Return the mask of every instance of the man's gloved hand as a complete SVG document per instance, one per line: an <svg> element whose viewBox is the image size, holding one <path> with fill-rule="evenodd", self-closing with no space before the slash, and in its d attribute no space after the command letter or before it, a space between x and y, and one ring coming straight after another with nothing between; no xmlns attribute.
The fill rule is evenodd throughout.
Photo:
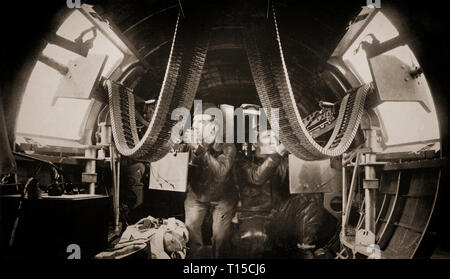
<svg viewBox="0 0 450 279"><path fill-rule="evenodd" d="M205 154L208 150L210 145L204 144L199 144L195 150L194 149L194 154L198 157L199 157Z"/></svg>
<svg viewBox="0 0 450 279"><path fill-rule="evenodd" d="M276 152L282 156L283 156L288 153L287 149L285 147L281 142L276 148Z"/></svg>

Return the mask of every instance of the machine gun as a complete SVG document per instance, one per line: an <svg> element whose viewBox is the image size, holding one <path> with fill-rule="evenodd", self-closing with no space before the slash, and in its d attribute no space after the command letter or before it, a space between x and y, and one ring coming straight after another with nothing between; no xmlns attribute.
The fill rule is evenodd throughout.
<svg viewBox="0 0 450 279"><path fill-rule="evenodd" d="M320 110L316 111L305 117L304 122L306 128L313 137L316 138L322 135L331 130L334 126L335 121L336 117L335 104L329 102L321 101L319 102Z"/></svg>

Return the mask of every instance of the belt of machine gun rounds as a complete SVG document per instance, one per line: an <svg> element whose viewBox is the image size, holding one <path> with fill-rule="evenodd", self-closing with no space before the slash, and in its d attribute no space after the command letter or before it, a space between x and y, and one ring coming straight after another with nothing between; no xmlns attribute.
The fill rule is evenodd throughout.
<svg viewBox="0 0 450 279"><path fill-rule="evenodd" d="M363 114L366 97L373 87L368 83L350 92L343 97L334 129L326 145L322 146L317 143L308 131L305 126L299 112L289 78L279 32L275 10L272 3L273 19L273 25L268 24L267 19L252 19L248 21L244 33L244 39L251 70L259 97L264 108L279 108L279 132L281 141L291 153L304 160L317 160L341 155L349 148L357 133ZM272 119L270 115L268 115L268 119ZM270 114L270 110L265 111Z"/></svg>
<svg viewBox="0 0 450 279"><path fill-rule="evenodd" d="M179 13L177 20L170 52L168 63L158 99L156 103L156 107L144 136L139 140L136 125L136 117L133 91L109 79L106 83L109 99L109 110L111 117L111 122L114 141L117 149L122 155L137 159L144 159L148 161L157 161L166 155L171 148L168 144L173 126L177 123L177 120L171 120L170 114L174 109L183 107L190 109L197 90L205 61L209 43L209 29L198 24L198 17L192 16L188 20L181 18Z"/></svg>
<svg viewBox="0 0 450 279"><path fill-rule="evenodd" d="M363 113L366 97L372 88L370 84L364 85L344 96L341 102L339 112L334 129L326 145L322 146L318 144L307 130L299 113L287 71L274 7L272 6L274 26L254 20L248 21L244 33L244 40L251 70L259 97L263 107L268 108L279 108L279 125L280 139L289 151L296 156L305 160L317 160L342 155L350 146L358 130ZM143 137L139 139L136 127L134 97L133 92L121 85L112 81L107 81L111 119L114 139L117 149L122 155L134 158L155 161L163 157L169 151L170 146L166 144L169 140L171 131L176 122L170 119L169 114L173 109L181 107L190 108L197 90L204 64L209 43L209 36L204 32L200 32L192 22L186 24L178 15L168 63L163 83L153 116ZM270 119L270 109L266 110Z"/></svg>

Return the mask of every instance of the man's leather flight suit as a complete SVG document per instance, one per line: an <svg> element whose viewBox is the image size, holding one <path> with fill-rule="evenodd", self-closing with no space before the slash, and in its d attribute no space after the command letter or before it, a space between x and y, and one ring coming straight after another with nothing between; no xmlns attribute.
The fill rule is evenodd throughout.
<svg viewBox="0 0 450 279"><path fill-rule="evenodd" d="M186 225L189 231L191 257L198 257L199 248L203 247L202 228L203 222L208 210L212 210L213 225L212 226L212 239L213 257L224 257L227 252L226 245L229 241L232 226L231 222L234 215L237 201L237 190L234 182L232 170L236 155L236 148L234 144L222 143L216 143L206 149L201 146L194 152L192 152L192 161L189 171L189 183L185 203Z"/></svg>

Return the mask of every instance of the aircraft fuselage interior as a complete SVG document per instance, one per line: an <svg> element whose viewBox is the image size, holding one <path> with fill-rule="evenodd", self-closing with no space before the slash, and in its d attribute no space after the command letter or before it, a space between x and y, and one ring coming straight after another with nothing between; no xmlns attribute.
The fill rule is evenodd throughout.
<svg viewBox="0 0 450 279"><path fill-rule="evenodd" d="M127 258L164 259L225 258L248 259L292 258L296 259L429 258L450 258L450 231L446 226L450 194L448 190L448 52L450 41L442 21L446 18L429 3L420 8L404 1L313 1L306 3L292 0L208 1L168 0L129 1L123 0L32 2L24 13L25 25L7 27L2 53L0 113L0 259L47 258L118 259Z"/></svg>

